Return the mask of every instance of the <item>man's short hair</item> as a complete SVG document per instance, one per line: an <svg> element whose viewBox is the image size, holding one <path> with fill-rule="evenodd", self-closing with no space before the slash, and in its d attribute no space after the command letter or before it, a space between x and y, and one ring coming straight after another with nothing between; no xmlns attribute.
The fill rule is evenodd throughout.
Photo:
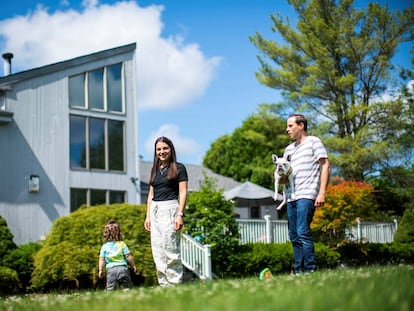
<svg viewBox="0 0 414 311"><path fill-rule="evenodd" d="M299 125L299 124L303 123L304 127L304 130L307 131L307 121L306 117L302 114L299 114L295 113L288 116L290 117L287 118L291 118L294 117L295 119L295 123Z"/></svg>

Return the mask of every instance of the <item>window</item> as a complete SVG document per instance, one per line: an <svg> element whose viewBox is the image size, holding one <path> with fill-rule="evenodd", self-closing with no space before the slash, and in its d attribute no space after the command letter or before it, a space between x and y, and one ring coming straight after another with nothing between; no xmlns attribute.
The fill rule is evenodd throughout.
<svg viewBox="0 0 414 311"><path fill-rule="evenodd" d="M113 65L86 72L81 74L69 77L69 105L73 108L80 108L98 111L121 113L124 112L124 106L123 102L124 98L123 85L123 63L119 63Z"/></svg>
<svg viewBox="0 0 414 311"><path fill-rule="evenodd" d="M69 78L69 103L71 107L81 107L85 108L85 74L81 74Z"/></svg>
<svg viewBox="0 0 414 311"><path fill-rule="evenodd" d="M88 103L89 109L104 110L104 101L103 94L104 96L103 83L103 74L104 72L103 68L101 69L95 70L88 73Z"/></svg>
<svg viewBox="0 0 414 311"><path fill-rule="evenodd" d="M89 189L75 188L71 188L70 191L71 200L70 204L71 208L70 211L73 212L78 209L83 205L93 206L95 205L106 204L108 205L118 203L126 203L126 192L124 191L103 190L97 189ZM109 200L106 199L109 198Z"/></svg>
<svg viewBox="0 0 414 311"><path fill-rule="evenodd" d="M90 189L90 206L98 205L102 204L106 204L106 191L104 190L96 190L92 189L91 191Z"/></svg>
<svg viewBox="0 0 414 311"><path fill-rule="evenodd" d="M89 138L90 158L89 156L90 162L90 169L105 169L105 120L97 118L89 118Z"/></svg>
<svg viewBox="0 0 414 311"><path fill-rule="evenodd" d="M260 218L260 210L258 206L252 206L250 210L250 214L251 218L256 219Z"/></svg>
<svg viewBox="0 0 414 311"><path fill-rule="evenodd" d="M87 149L86 148L86 126L85 117L77 116L70 116L70 168L86 168L87 163L86 162L87 155L86 154Z"/></svg>
<svg viewBox="0 0 414 311"><path fill-rule="evenodd" d="M122 64L115 64L117 65L107 66L107 93L108 111L122 112Z"/></svg>
<svg viewBox="0 0 414 311"><path fill-rule="evenodd" d="M124 133L124 129L123 122L120 121L108 120L108 152L109 170L122 171L124 170L124 146L121 142L123 141Z"/></svg>
<svg viewBox="0 0 414 311"><path fill-rule="evenodd" d="M110 202L111 204L118 203L124 203L125 201L125 192L121 191L111 191L109 192L110 196Z"/></svg>
<svg viewBox="0 0 414 311"><path fill-rule="evenodd" d="M71 201L70 204L70 211L72 212L76 210L83 205L86 205L87 203L87 189L82 189L72 188L70 192Z"/></svg>
<svg viewBox="0 0 414 311"><path fill-rule="evenodd" d="M111 171L125 171L125 156L124 121L111 120L100 118L95 118L83 116L71 115L70 118L70 168L75 169L100 170Z"/></svg>

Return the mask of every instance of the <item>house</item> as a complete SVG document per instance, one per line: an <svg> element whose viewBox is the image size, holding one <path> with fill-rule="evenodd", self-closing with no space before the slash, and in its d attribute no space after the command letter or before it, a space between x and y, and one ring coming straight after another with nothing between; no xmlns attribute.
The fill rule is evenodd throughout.
<svg viewBox="0 0 414 311"><path fill-rule="evenodd" d="M90 205L126 202L131 203L140 203L139 185L137 185L139 168L137 140L136 73L136 44L133 43L18 73L11 73L12 53L3 53L5 74L0 80L0 215L5 218L17 244L23 244L42 239L49 231L55 219L69 214L84 204Z"/></svg>
<svg viewBox="0 0 414 311"><path fill-rule="evenodd" d="M215 180L217 189L222 189L226 193L234 189L238 189L246 184L254 186L254 189L258 189L260 199L235 200L235 214L239 216L242 219L263 219L264 215L270 214L272 219L278 219L278 213L276 210L276 205L273 201L273 191L260 187L249 182L243 183L234 180L234 179L215 173L208 168L198 165L188 164L184 164L187 170L189 179L188 186L188 191L191 192L198 191L201 187L202 183L206 177L212 178ZM152 162L142 161L141 159L140 164L140 172L141 202L145 203L147 200L149 188L149 179L152 166ZM263 196L263 191L269 194L269 197ZM254 191L251 191L250 195L254 196Z"/></svg>

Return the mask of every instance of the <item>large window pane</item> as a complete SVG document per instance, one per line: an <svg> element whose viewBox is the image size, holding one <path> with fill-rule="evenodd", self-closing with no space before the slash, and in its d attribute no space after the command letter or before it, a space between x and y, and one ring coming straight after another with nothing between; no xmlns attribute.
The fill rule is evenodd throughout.
<svg viewBox="0 0 414 311"><path fill-rule="evenodd" d="M124 203L125 201L125 192L123 191L110 191L110 204L120 203Z"/></svg>
<svg viewBox="0 0 414 311"><path fill-rule="evenodd" d="M71 77L69 77L69 104L72 108L74 106L81 107L85 107L85 74L82 74Z"/></svg>
<svg viewBox="0 0 414 311"><path fill-rule="evenodd" d="M102 110L104 109L103 86L103 72L104 72L103 68L89 72L88 75L88 99L89 109L97 109Z"/></svg>
<svg viewBox="0 0 414 311"><path fill-rule="evenodd" d="M86 168L86 126L85 117L79 116L75 116L71 115L70 118L70 168Z"/></svg>
<svg viewBox="0 0 414 311"><path fill-rule="evenodd" d="M108 111L112 111L121 112L123 111L122 106L122 64L118 64L107 67L107 103Z"/></svg>
<svg viewBox="0 0 414 311"><path fill-rule="evenodd" d="M87 203L87 189L83 189L71 188L70 191L71 198L70 207L70 211L73 212L79 208L80 206L88 204Z"/></svg>
<svg viewBox="0 0 414 311"><path fill-rule="evenodd" d="M90 169L105 169L105 119L90 118L89 127L89 151Z"/></svg>
<svg viewBox="0 0 414 311"><path fill-rule="evenodd" d="M121 121L108 120L108 150L109 170L124 171L124 129L123 122Z"/></svg>
<svg viewBox="0 0 414 311"><path fill-rule="evenodd" d="M106 190L90 190L90 204L91 206L103 204L106 204Z"/></svg>

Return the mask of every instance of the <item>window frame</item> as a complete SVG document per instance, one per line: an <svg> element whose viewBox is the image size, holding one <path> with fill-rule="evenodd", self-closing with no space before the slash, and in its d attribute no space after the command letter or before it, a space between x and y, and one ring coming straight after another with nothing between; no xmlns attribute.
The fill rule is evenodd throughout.
<svg viewBox="0 0 414 311"><path fill-rule="evenodd" d="M103 203L97 203L96 205L106 204L106 205L127 203L128 201L128 192L125 190L113 190L103 189L87 188L71 187L70 190L70 213L71 213L79 209L81 205L91 206L91 202L92 192L97 191L104 191L105 193L105 202ZM77 207L73 206L74 202L72 201L75 194L74 191L80 192L84 192L85 196L85 202L78 206ZM124 198L123 197L123 202L119 202L111 201L111 193L123 194Z"/></svg>
<svg viewBox="0 0 414 311"><path fill-rule="evenodd" d="M69 130L70 134L69 143L69 162L70 170L91 171L119 173L126 173L126 167L127 163L126 154L126 120L118 120L106 118L101 118L94 116L90 116L74 114L70 113L69 116ZM104 168L91 168L91 147L90 143L91 125L91 120L104 120L104 127L103 131L104 139ZM72 135L72 124L71 119L72 117L79 118L84 118L85 126L82 128L85 129L84 135L85 147L85 167L79 166L72 166ZM110 122L117 122L121 123L122 129L122 139L121 146L120 150L122 150L122 169L113 169L113 166L110 167L111 161L111 155L110 144L108 141L110 133L108 129Z"/></svg>
<svg viewBox="0 0 414 311"><path fill-rule="evenodd" d="M102 112L112 114L121 115L125 115L126 111L125 72L125 62L117 62L105 66L96 68L80 73L75 74L68 77L68 89L69 97L71 94L71 79L76 77L83 76L83 80L84 85L83 90L83 95L84 105L72 105L69 98L68 104L71 109L78 109L91 111L96 112ZM109 96L108 91L109 87L108 74L108 68L116 66L120 66L120 86L121 88L120 93L121 104L120 111L114 110L110 110L108 107L108 98ZM103 69L102 77L103 105L102 109L94 107L90 107L89 100L90 91L89 89L91 72L92 73Z"/></svg>

